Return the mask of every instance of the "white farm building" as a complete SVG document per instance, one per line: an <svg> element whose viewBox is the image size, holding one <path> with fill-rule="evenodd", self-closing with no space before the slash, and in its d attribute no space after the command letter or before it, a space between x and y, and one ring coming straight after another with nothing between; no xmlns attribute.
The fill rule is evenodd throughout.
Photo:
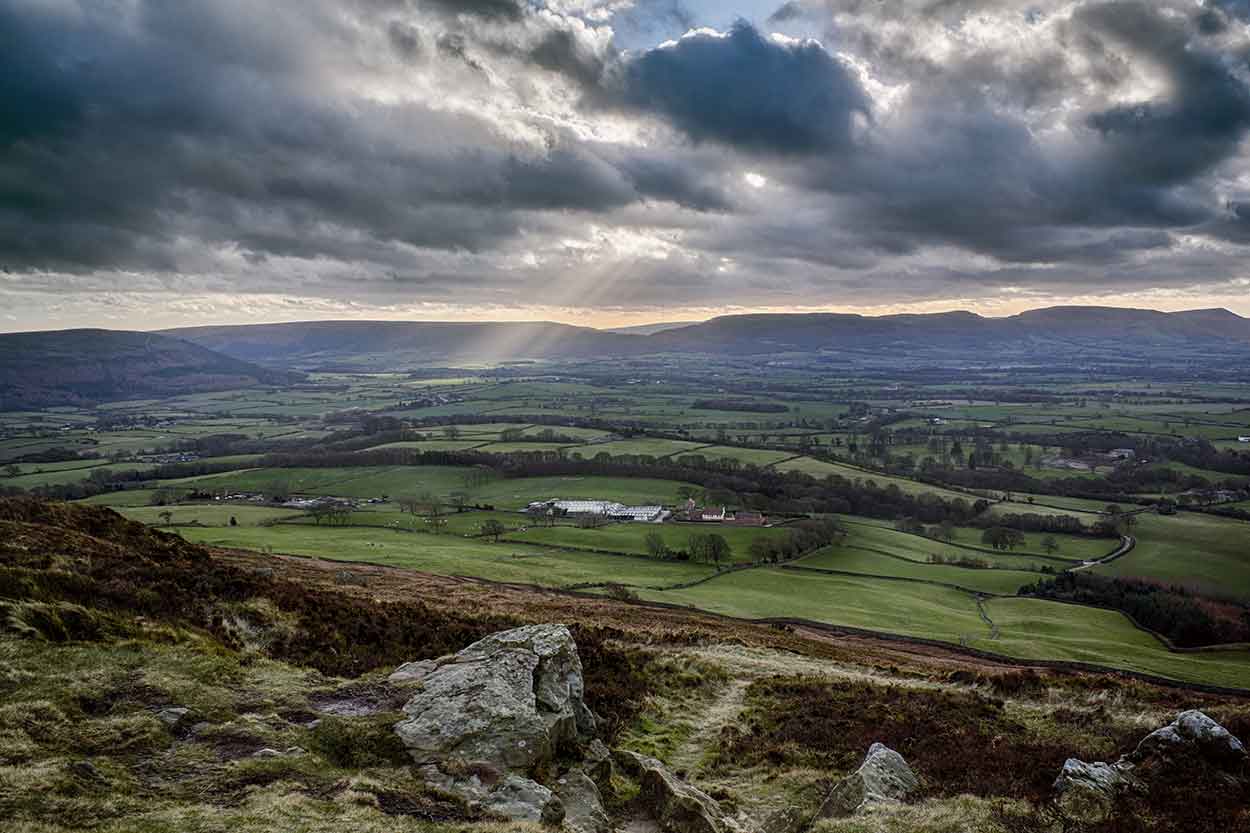
<svg viewBox="0 0 1250 833"><path fill-rule="evenodd" d="M659 505L637 506L628 506L617 502L601 500L576 500L553 499L544 501L536 501L529 504L528 510L532 513L541 513L553 509L567 515L577 516L593 515L618 520L645 522L658 522L663 519L665 512L664 507Z"/></svg>

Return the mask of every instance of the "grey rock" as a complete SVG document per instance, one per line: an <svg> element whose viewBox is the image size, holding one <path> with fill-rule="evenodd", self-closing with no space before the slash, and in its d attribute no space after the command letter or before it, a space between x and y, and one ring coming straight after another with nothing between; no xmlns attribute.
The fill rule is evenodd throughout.
<svg viewBox="0 0 1250 833"><path fill-rule="evenodd" d="M818 818L832 818L849 816L875 804L903 802L915 794L919 787L919 780L906 761L899 753L879 743L874 743L870 748L861 766L853 773L835 785L818 812Z"/></svg>
<svg viewBox="0 0 1250 833"><path fill-rule="evenodd" d="M640 785L640 796L647 807L651 809L660 828L667 833L737 833L738 827L735 821L728 816L718 802L697 788L682 781L672 774L660 761L628 751L618 750L613 758L623 771L636 777Z"/></svg>
<svg viewBox="0 0 1250 833"><path fill-rule="evenodd" d="M252 757L257 758L269 758L280 757L284 754L277 749L266 747L253 752Z"/></svg>
<svg viewBox="0 0 1250 833"><path fill-rule="evenodd" d="M190 709L183 707L168 707L160 710L156 713L156 717L169 728L173 728L189 715Z"/></svg>
<svg viewBox="0 0 1250 833"><path fill-rule="evenodd" d="M422 677L423 688L403 707L407 717L394 729L418 764L455 758L496 762L507 769L527 770L577 741L592 738L597 722L584 701L582 667L571 635L564 625L533 625L495 634L473 644Z"/></svg>
<svg viewBox="0 0 1250 833"><path fill-rule="evenodd" d="M1113 812L1116 799L1126 794L1148 792L1152 781L1166 775L1170 768L1187 765L1185 761L1198 758L1222 769L1239 764L1247 755L1244 745L1225 728L1200 711L1191 710L1182 713L1170 724L1154 731L1141 740L1135 750L1113 763L1100 762L1088 763L1075 759L1068 759L1054 785L1056 805L1068 818L1086 823L1099 823L1109 818Z"/></svg>
<svg viewBox="0 0 1250 833"><path fill-rule="evenodd" d="M1156 730L1144 738L1128 759L1135 763L1140 763L1152 757L1172 757L1180 753L1194 753L1219 766L1235 765L1246 757L1247 752L1242 742L1221 725L1199 710L1190 710L1180 714L1171 724Z"/></svg>
<svg viewBox="0 0 1250 833"><path fill-rule="evenodd" d="M561 799L546 787L522 775L502 772L485 762L474 762L455 774L449 774L432 765L423 767L419 771L425 781L448 793L458 796L468 804L512 820L557 825L565 819L565 809Z"/></svg>
<svg viewBox="0 0 1250 833"><path fill-rule="evenodd" d="M435 660L424 660L422 661L409 662L400 666L387 678L390 683L407 683L420 681L439 666Z"/></svg>
<svg viewBox="0 0 1250 833"><path fill-rule="evenodd" d="M589 743L582 765L583 770L599 787L604 787L609 784L613 773L612 754L606 745L600 740L596 738Z"/></svg>
<svg viewBox="0 0 1250 833"><path fill-rule="evenodd" d="M610 821L604 809L601 794L595 782L585 773L578 769L572 769L558 780L556 790L565 810L564 825L574 833L608 833L611 828Z"/></svg>
<svg viewBox="0 0 1250 833"><path fill-rule="evenodd" d="M1105 821L1112 813L1116 798L1128 792L1143 790L1143 785L1133 774L1133 765L1123 761L1112 764L1100 762L1088 763L1075 759L1067 759L1055 784L1056 803L1060 810L1069 818L1093 824Z"/></svg>

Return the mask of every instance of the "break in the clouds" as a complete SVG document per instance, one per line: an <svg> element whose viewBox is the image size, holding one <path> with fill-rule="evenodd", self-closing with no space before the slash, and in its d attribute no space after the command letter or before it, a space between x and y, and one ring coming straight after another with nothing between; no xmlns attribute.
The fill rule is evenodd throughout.
<svg viewBox="0 0 1250 833"><path fill-rule="evenodd" d="M1066 298L1162 299L1171 306L1246 293L1250 218L1250 7L1240 0L1033 0L810 0L742 5L743 19L723 29L706 26L711 6L667 0L214 0L187 4L142 0L0 0L0 326L9 329L98 321L118 326L245 318L383 314L516 316L532 310L662 317L689 309L1039 304Z"/></svg>

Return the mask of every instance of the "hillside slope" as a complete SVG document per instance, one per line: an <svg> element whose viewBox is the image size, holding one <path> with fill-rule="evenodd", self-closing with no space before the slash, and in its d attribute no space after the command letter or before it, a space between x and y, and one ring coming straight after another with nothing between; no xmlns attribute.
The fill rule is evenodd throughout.
<svg viewBox="0 0 1250 833"><path fill-rule="evenodd" d="M296 377L290 373L262 368L193 343L157 334L96 329L84 329L0 335L0 411L59 405L78 405L137 396L156 396L291 383Z"/></svg>
<svg viewBox="0 0 1250 833"><path fill-rule="evenodd" d="M398 367L421 361L612 357L665 353L752 355L793 352L852 351L879 353L882 357L940 355L971 361L991 350L1054 359L1083 355L1089 350L1118 353L1130 348L1142 353L1190 348L1236 354L1250 353L1250 320L1221 309L1169 313L1147 310L1094 307L1052 307L1003 318L987 318L968 312L871 316L831 313L730 315L688 325L603 330L548 323L478 323L343 321L185 328L165 332L237 358L280 366L306 366L342 363L363 367Z"/></svg>
<svg viewBox="0 0 1250 833"><path fill-rule="evenodd" d="M486 359L503 361L530 358L605 355L639 349L643 338L548 322L494 323L461 323L381 321L326 321L273 324L186 328L163 331L167 335L182 338L240 359L271 364L301 364L332 363L374 356L380 361L461 360Z"/></svg>
<svg viewBox="0 0 1250 833"><path fill-rule="evenodd" d="M1054 778L1069 757L1110 761L1183 709L1200 708L1242 738L1250 731L1250 710L1243 699L1148 685L1110 675L1023 671L948 652L729 620L698 613L373 566L209 550L125 520L105 508L0 499L0 814L13 830L34 833L230 830L242 833L348 830L364 833L523 833L540 827L503 822L440 788L396 739L405 703L426 685L391 673L402 662L447 657L488 634L529 622L567 622L580 657L585 699L618 767L592 770L607 813L598 831L724 829L682 826L660 811L656 792L619 763L636 753L659 759L734 819L738 831L1043 833L1049 829ZM1250 781L1245 770L1199 759L1143 795L1129 795L1107 823L1065 828L1101 833L1168 833L1243 829L1250 816ZM835 781L853 771L871 743L896 748L921 780L915 795L855 816L810 822ZM497 761L464 761L488 784ZM558 787L549 771L532 775Z"/></svg>

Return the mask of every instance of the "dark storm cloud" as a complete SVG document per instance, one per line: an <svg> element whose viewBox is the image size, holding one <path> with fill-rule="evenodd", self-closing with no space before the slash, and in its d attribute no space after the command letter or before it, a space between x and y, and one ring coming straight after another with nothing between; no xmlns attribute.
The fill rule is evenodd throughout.
<svg viewBox="0 0 1250 833"><path fill-rule="evenodd" d="M524 212L557 210L602 213L642 200L671 200L701 210L726 206L718 190L645 149L616 149L604 142L583 148L574 137L552 135L550 152L518 152L489 124L469 114L343 98L336 91L308 83L298 44L285 41L280 23L260 32L200 5L182 17L161 3L143 3L130 27L45 14L3 3L0 14L0 87L5 103L0 129L0 259L9 266L74 270L109 268L177 269L173 243L189 238L266 254L311 257L358 256L356 239L477 252L518 233ZM365 19L406 63L420 55L422 35L404 19ZM543 37L532 61L544 67L579 53L574 39L555 32ZM470 63L466 36L456 32L442 34L438 47ZM318 31L326 46L346 46L349 33L328 24ZM404 5L372 2L372 9ZM319 16L311 5L305 19Z"/></svg>
<svg viewBox="0 0 1250 833"><path fill-rule="evenodd" d="M1071 96L1070 68L1061 65L1045 71L1027 57L1000 64L996 55L966 56L911 79L903 107L854 155L821 157L822 173L814 175L810 165L793 173L796 183L817 183L838 198L861 245L889 254L911 254L927 246L953 244L1009 262L1107 262L1146 250L1164 250L1174 242L1163 230L1197 229L1216 222L1224 213L1206 178L1237 153L1250 125L1250 96L1234 65L1196 41L1189 20L1143 2L1087 3L1061 30L1068 48L1090 65L1148 67L1166 81L1163 97L1091 109L1067 126L1071 139L1044 141L1030 118L1030 109L1052 100L1051 90ZM921 55L903 61L927 61Z"/></svg>
<svg viewBox="0 0 1250 833"><path fill-rule="evenodd" d="M517 20L521 18L525 5L517 0L421 0L420 6L451 14L464 14L486 19Z"/></svg>
<svg viewBox="0 0 1250 833"><path fill-rule="evenodd" d="M109 270L155 271L187 281L233 259L247 267L222 285L263 289L280 268L346 275L308 289L331 297L359 285L393 293L405 286L438 296L528 290L567 278L577 298L586 272L612 276L595 298L670 297L748 302L767 296L818 301L819 288L869 287L882 275L919 275L914 286L879 290L882 297L911 298L1017 278L1034 291L1071 286L1082 269L1126 286L1180 286L1185 269L1203 269L1202 279L1238 277L1249 241L1250 9L1246 2L1040 0L810 0L780 5L769 20L791 32L821 32L821 42L777 37L742 21L723 33L689 29L700 22L677 0L544 4L529 0L210 0L196 3L0 0L0 264L23 275L37 269L71 272L97 292Z"/></svg>
<svg viewBox="0 0 1250 833"><path fill-rule="evenodd" d="M768 22L773 23L782 23L798 19L804 16L805 12L803 5L799 0L789 0L769 15Z"/></svg>
<svg viewBox="0 0 1250 833"><path fill-rule="evenodd" d="M647 51L625 67L623 100L637 109L661 114L696 141L716 141L751 150L788 154L839 151L851 146L854 116L869 116L868 97L845 66L814 42L784 44L768 40L750 25L739 21L725 36L698 33L687 35L674 44Z"/></svg>

